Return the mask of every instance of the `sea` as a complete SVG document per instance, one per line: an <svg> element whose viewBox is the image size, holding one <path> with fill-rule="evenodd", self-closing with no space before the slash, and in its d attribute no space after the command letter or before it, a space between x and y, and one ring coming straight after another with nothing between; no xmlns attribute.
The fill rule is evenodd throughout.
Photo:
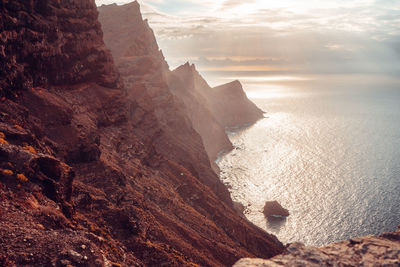
<svg viewBox="0 0 400 267"><path fill-rule="evenodd" d="M227 130L234 147L232 151L221 156L217 161L221 170L220 177L230 190L233 200L245 206L244 213L248 220L266 231L275 235L284 243L301 242L307 245L319 246L359 236L395 231L400 223L400 79L394 75L360 74L296 75L251 75L237 74L225 77L225 80L240 79L249 98L260 108L265 111L264 118L253 125ZM266 201L276 200L291 213L286 219L266 218L262 212Z"/></svg>

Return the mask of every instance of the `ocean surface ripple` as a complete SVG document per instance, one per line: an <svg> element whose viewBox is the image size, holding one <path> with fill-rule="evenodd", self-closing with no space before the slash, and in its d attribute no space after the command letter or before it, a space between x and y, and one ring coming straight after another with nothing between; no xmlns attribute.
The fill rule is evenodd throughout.
<svg viewBox="0 0 400 267"><path fill-rule="evenodd" d="M259 83L255 86L247 85L251 89L247 93L258 106L267 112L266 117L251 127L230 132L229 136L235 147L231 152L221 157L217 162L221 169L221 179L230 189L232 198L245 206L245 214L248 219L260 227L276 235L284 243L299 241L309 245L321 245L358 236L396 230L400 222L400 89L399 82L386 82L381 79L375 82L343 81L338 82L325 80L316 81L302 81L299 85L295 83L268 85ZM292 213L286 220L274 220L266 219L262 212L266 200L277 200Z"/></svg>

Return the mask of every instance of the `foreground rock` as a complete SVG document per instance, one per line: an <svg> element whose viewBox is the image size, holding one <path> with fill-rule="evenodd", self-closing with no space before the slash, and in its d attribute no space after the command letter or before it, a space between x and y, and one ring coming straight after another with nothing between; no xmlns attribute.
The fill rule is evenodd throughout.
<svg viewBox="0 0 400 267"><path fill-rule="evenodd" d="M397 267L400 263L400 232L394 233L386 233L380 236L370 236L362 237L328 245L320 248L305 246L299 243L295 243L290 245L285 253L268 260L258 259L242 259L233 266L238 267L261 267L292 266L296 267L305 266L317 267L322 266L380 266Z"/></svg>
<svg viewBox="0 0 400 267"><path fill-rule="evenodd" d="M267 201L265 204L263 212L266 217L271 216L278 216L285 217L289 216L289 211L281 206L277 201Z"/></svg>

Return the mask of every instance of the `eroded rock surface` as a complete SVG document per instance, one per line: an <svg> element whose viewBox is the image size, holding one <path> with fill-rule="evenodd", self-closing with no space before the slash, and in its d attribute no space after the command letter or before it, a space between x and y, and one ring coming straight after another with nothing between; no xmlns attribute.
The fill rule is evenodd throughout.
<svg viewBox="0 0 400 267"><path fill-rule="evenodd" d="M184 105L169 91L163 75L166 63L161 58L158 50L145 48L155 40L147 40L148 25L139 18L132 36L138 36L138 46L135 42L127 48L128 54L117 60L123 83L119 86L118 75L102 40L102 33L97 22L97 11L93 0L48 0L44 1L2 1L1 55L6 65L1 74L0 127L0 266L150 266L229 266L242 257L271 257L283 251L284 247L273 235L269 235L236 214L227 191L212 170L201 140L185 113ZM24 32L30 32L34 24L38 31L38 41L26 42ZM47 32L58 27L68 28L55 37ZM26 51L32 52L32 61ZM131 6L139 12L137 4ZM64 41L69 45L63 50ZM84 68L73 68L83 64Z"/></svg>
<svg viewBox="0 0 400 267"><path fill-rule="evenodd" d="M169 85L173 94L180 98L186 107L187 113L192 123L193 127L200 135L202 137L203 143L211 164L218 174L219 170L215 162L219 153L222 151L228 151L232 149L232 145L225 131L225 126L220 124L212 110L210 105L206 90L208 90L210 95L212 90L197 71L194 65L186 63L167 75Z"/></svg>
<svg viewBox="0 0 400 267"><path fill-rule="evenodd" d="M110 52L103 43L100 25L97 20L98 14L96 10L94 1L71 0L67 1L1 1L0 6L0 62L0 78L1 96L6 95L11 96L13 91L54 84L62 85L83 82L96 82L105 86L114 87L118 85L118 75L115 69Z"/></svg>
<svg viewBox="0 0 400 267"><path fill-rule="evenodd" d="M342 242L330 244L320 248L305 246L299 243L292 244L287 248L287 252L267 260L259 259L242 259L233 266L238 267L253 267L300 266L309 266L313 267L322 266L386 266L395 267L400 266L400 231L393 233L386 233L379 236L369 236L357 238Z"/></svg>

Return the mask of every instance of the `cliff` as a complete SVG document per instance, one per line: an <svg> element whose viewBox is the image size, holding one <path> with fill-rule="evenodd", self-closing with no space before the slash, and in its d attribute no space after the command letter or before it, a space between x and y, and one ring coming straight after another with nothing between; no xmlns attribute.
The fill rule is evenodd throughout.
<svg viewBox="0 0 400 267"><path fill-rule="evenodd" d="M96 82L107 87L116 87L118 82L118 76L113 64L111 55L102 40L102 34L93 1L63 1L62 5L59 1L28 1L28 3L17 1L1 1L0 6L1 13L0 20L0 29L1 33L0 40L0 79L1 95L11 96L15 90L27 89L38 86L45 86L53 84L65 85L81 82Z"/></svg>
<svg viewBox="0 0 400 267"><path fill-rule="evenodd" d="M99 19L102 25L105 43L110 48L127 87L136 88L135 83L146 83L146 86L154 88L163 88L162 93L174 99L175 104L169 106L179 107L189 120L189 127L194 129L200 137L202 144L198 144L197 150L205 149L211 165L215 172L219 174L219 169L215 162L219 152L233 148L225 131L225 127L235 126L253 123L262 117L262 112L248 99L240 85L234 82L213 90L196 70L194 65L185 64L171 72L158 46L153 32L146 21L141 17L139 4L135 2L123 6L111 5L99 7L100 15ZM153 106L159 107L164 105L159 98L161 90L148 97L154 102ZM169 113L164 110L158 113L161 120L168 121L176 113ZM170 135L178 135L184 132L185 127L178 132ZM184 144L189 143L199 143L191 141L187 138ZM173 143L180 142L176 139ZM171 132L177 128L173 127ZM199 151L198 155L203 153ZM170 149L167 153L171 153Z"/></svg>
<svg viewBox="0 0 400 267"><path fill-rule="evenodd" d="M212 111L209 103L208 96L204 94L206 89L211 89L203 78L202 78L193 65L186 63L167 75L168 79L168 83L173 93L182 100L186 108L189 117L195 130L199 133L202 138L205 149L210 160L210 163L215 171L219 174L219 169L215 162L219 152L232 149L232 145L225 131L225 127L220 124Z"/></svg>
<svg viewBox="0 0 400 267"><path fill-rule="evenodd" d="M181 99L175 96L168 85L166 76L169 71L168 66L162 54L158 48L153 32L148 25L147 21L142 19L139 5L136 1L126 5L120 6L115 5L101 6L99 19L102 25L105 43L110 47L127 90L127 97L136 104L132 109L132 116L135 126L134 133L138 136L147 144L151 144L157 152L169 159L173 160L186 168L214 191L221 200L231 204L229 192L213 171L201 137L192 126L192 122L188 116L185 106ZM121 24L129 26L123 26L121 31Z"/></svg>
<svg viewBox="0 0 400 267"><path fill-rule="evenodd" d="M0 266L143 266L228 266L243 257L271 257L283 251L283 245L273 236L262 231L238 215L232 207L228 192L212 170L200 136L193 128L183 102L170 92L165 75L166 64L159 49L150 48L154 37L146 22L141 19L137 3L124 6L122 10L131 8L136 12L134 29L125 52L116 57L117 68L103 42L94 0L46 1L1 1L1 65L0 139Z"/></svg>
<svg viewBox="0 0 400 267"><path fill-rule="evenodd" d="M253 103L248 99L240 83L236 81L213 88L211 88L197 70L194 64L187 63L168 73L168 83L173 93L181 99L184 103L188 114L191 119L194 128L201 136L207 153L214 170L218 171L218 167L215 162L220 152L230 150L232 145L227 136L225 130L228 127L234 127L252 124L263 117L263 112Z"/></svg>
<svg viewBox="0 0 400 267"><path fill-rule="evenodd" d="M235 81L212 88L208 84L196 69L194 65L186 64L179 67L172 72L172 75L178 76L182 83L188 86L190 91L193 91L205 99L205 105L222 128L241 126L255 123L259 119L263 118L263 111L258 108L255 104L248 99L239 81Z"/></svg>
<svg viewBox="0 0 400 267"><path fill-rule="evenodd" d="M242 259L233 266L236 267L252 267L285 266L311 266L309 267L329 266L399 266L400 262L400 231L393 233L386 233L379 236L369 236L357 238L342 242L330 244L320 248L303 246L305 245L298 243L291 244L287 249L287 252L268 260L258 259Z"/></svg>
<svg viewBox="0 0 400 267"><path fill-rule="evenodd" d="M258 108L255 104L248 99L244 91L240 82L236 80L230 83L215 87L213 90L212 97L210 97L210 104L212 107L213 112L220 123L226 127L234 127L238 125L243 125L255 123L258 120L263 117L263 111Z"/></svg>

